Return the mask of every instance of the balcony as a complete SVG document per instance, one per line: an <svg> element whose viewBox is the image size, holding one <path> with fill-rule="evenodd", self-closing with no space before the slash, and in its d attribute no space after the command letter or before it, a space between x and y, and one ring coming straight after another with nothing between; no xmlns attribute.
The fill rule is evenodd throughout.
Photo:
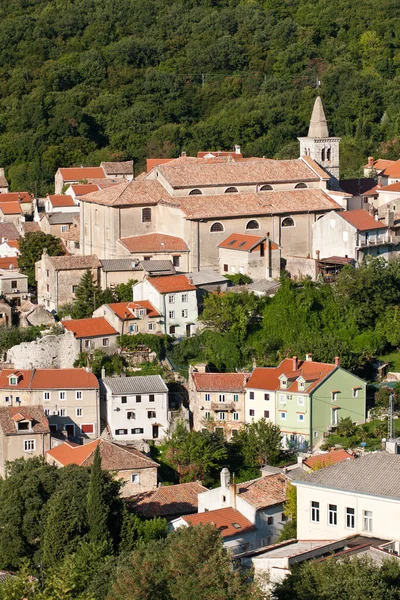
<svg viewBox="0 0 400 600"><path fill-rule="evenodd" d="M211 410L219 412L223 411L230 412L228 411L234 412L236 409L237 404L233 402L211 402Z"/></svg>
<svg viewBox="0 0 400 600"><path fill-rule="evenodd" d="M390 244L394 243L391 236L387 235L373 235L366 237L359 237L357 248L373 247Z"/></svg>

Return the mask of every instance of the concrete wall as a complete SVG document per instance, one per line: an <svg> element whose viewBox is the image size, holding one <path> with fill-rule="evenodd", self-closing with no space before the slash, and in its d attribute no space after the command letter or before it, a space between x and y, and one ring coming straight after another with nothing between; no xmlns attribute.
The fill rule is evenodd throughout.
<svg viewBox="0 0 400 600"><path fill-rule="evenodd" d="M15 435L4 435L2 431L0 431L0 446L2 450L0 457L0 476L4 478L5 476L5 463L8 461L13 461L20 458L28 459L37 456L43 456L46 451L50 449L50 433L44 433L24 432L23 434L15 432ZM35 440L35 449L31 451L26 451L24 448L24 440Z"/></svg>
<svg viewBox="0 0 400 600"><path fill-rule="evenodd" d="M44 368L73 368L73 364L79 353L79 341L75 339L72 332L66 332L59 335L47 335L37 340L30 342L25 342L12 347L7 353L8 360L13 364L15 369Z"/></svg>
<svg viewBox="0 0 400 600"><path fill-rule="evenodd" d="M346 257L357 259L356 245L357 243L357 230L344 219L333 211L319 219L313 226L313 258L317 258L318 250L320 259L334 256Z"/></svg>
<svg viewBox="0 0 400 600"><path fill-rule="evenodd" d="M275 392L266 390L247 388L246 390L245 405L245 420L247 424L257 420L262 419L275 424L276 420L275 409ZM269 417L265 417L265 411L269 411ZM264 398L267 393L269 397L269 401ZM249 413L254 410L254 415ZM254 398L250 398L252 394L254 394Z"/></svg>
<svg viewBox="0 0 400 600"><path fill-rule="evenodd" d="M126 334L145 333L162 333L162 327L159 322L161 317L143 317L135 319L126 320L124 321L120 319L108 305L104 305L95 310L92 317L99 317L104 316L109 323L118 331L120 335ZM137 327L137 331L130 331L130 327L134 325ZM149 323L152 323L153 329L149 330Z"/></svg>
<svg viewBox="0 0 400 600"><path fill-rule="evenodd" d="M288 256L286 259L285 269L289 272L292 279L300 279L308 277L315 281L316 277L316 262L314 259L295 256Z"/></svg>
<svg viewBox="0 0 400 600"><path fill-rule="evenodd" d="M145 492L152 491L157 488L157 467L149 467L151 468L139 469L126 469L118 471L115 478L124 483L121 491L121 496L126 497ZM139 475L139 483L133 483L132 481L132 474Z"/></svg>

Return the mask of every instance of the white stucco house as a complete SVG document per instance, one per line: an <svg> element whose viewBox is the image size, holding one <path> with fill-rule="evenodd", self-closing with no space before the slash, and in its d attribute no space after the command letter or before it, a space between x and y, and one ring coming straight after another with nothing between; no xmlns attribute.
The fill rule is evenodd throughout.
<svg viewBox="0 0 400 600"><path fill-rule="evenodd" d="M157 309L163 319L163 332L179 337L192 335L195 332L198 315L198 306L197 301L196 288L185 275L170 275L172 276L152 277L139 282L133 286L133 301L140 301L147 300Z"/></svg>
<svg viewBox="0 0 400 600"><path fill-rule="evenodd" d="M168 416L168 388L160 375L151 375L149 376L115 377L106 377L101 380L102 411L107 420L112 439L121 443L139 440L161 440L165 435L169 425Z"/></svg>

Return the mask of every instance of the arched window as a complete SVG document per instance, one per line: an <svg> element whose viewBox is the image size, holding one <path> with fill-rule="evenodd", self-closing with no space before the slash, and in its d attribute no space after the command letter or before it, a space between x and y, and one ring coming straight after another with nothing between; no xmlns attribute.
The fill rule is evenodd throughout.
<svg viewBox="0 0 400 600"><path fill-rule="evenodd" d="M223 232L224 230L224 229L223 225L219 222L214 222L210 228L210 232Z"/></svg>
<svg viewBox="0 0 400 600"><path fill-rule="evenodd" d="M326 156L326 160L329 161L331 160L331 150L329 147L327 150Z"/></svg>
<svg viewBox="0 0 400 600"><path fill-rule="evenodd" d="M191 190L189 193L189 195L202 195L202 191L201 190L196 188L196 189Z"/></svg>
<svg viewBox="0 0 400 600"><path fill-rule="evenodd" d="M317 221L321 219L321 217L322 219L324 215L320 215L317 217Z"/></svg>
<svg viewBox="0 0 400 600"><path fill-rule="evenodd" d="M257 220L251 220L247 223L246 228L246 230L256 230L260 229L260 226Z"/></svg>
<svg viewBox="0 0 400 600"><path fill-rule="evenodd" d="M294 227L295 225L294 221L292 218L286 217L282 222L281 226L284 227Z"/></svg>
<svg viewBox="0 0 400 600"><path fill-rule="evenodd" d="M235 187L230 187L225 190L225 193L238 193L238 189Z"/></svg>
<svg viewBox="0 0 400 600"><path fill-rule="evenodd" d="M303 189L309 187L306 184L301 182L302 183L299 183L295 185L295 189Z"/></svg>
<svg viewBox="0 0 400 600"><path fill-rule="evenodd" d="M273 189L274 188L270 185L266 184L267 185L264 185L260 187L260 191L272 191Z"/></svg>
<svg viewBox="0 0 400 600"><path fill-rule="evenodd" d="M325 149L322 149L321 152L321 161L324 162L325 160Z"/></svg>
<svg viewBox="0 0 400 600"><path fill-rule="evenodd" d="M151 222L151 208L143 208L142 211L142 223Z"/></svg>

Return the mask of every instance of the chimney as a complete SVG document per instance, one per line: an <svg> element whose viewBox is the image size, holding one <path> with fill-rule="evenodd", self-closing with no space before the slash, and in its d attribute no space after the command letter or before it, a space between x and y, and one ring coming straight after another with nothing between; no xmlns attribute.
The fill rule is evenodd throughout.
<svg viewBox="0 0 400 600"><path fill-rule="evenodd" d="M378 176L378 187L382 187L382 176Z"/></svg>
<svg viewBox="0 0 400 600"><path fill-rule="evenodd" d="M221 470L220 475L220 480L222 491L227 490L228 490L230 479L230 474L229 470L226 467Z"/></svg>
<svg viewBox="0 0 400 600"><path fill-rule="evenodd" d="M369 158L368 156L368 166L369 168L373 168L374 164L374 157L370 156Z"/></svg>
<svg viewBox="0 0 400 600"><path fill-rule="evenodd" d="M3 177L5 176L5 172L4 168L0 168L0 176Z"/></svg>
<svg viewBox="0 0 400 600"><path fill-rule="evenodd" d="M306 360L307 362L311 362L312 360L312 355L311 353L307 353L306 356Z"/></svg>
<svg viewBox="0 0 400 600"><path fill-rule="evenodd" d="M335 358L335 366L338 367L340 366L340 358L341 357L337 356Z"/></svg>
<svg viewBox="0 0 400 600"><path fill-rule="evenodd" d="M233 479L232 484L231 484L229 489L230 495L230 506L235 509L236 509L236 495L237 487L235 481L235 477L233 473Z"/></svg>
<svg viewBox="0 0 400 600"><path fill-rule="evenodd" d="M316 259L319 260L320 258L320 250L316 250Z"/></svg>
<svg viewBox="0 0 400 600"><path fill-rule="evenodd" d="M298 367L298 361L297 356L293 356L293 367L292 367L294 372L295 371L296 371Z"/></svg>
<svg viewBox="0 0 400 600"><path fill-rule="evenodd" d="M106 368L102 367L101 372L101 378L104 379L106 375L105 369Z"/></svg>
<svg viewBox="0 0 400 600"><path fill-rule="evenodd" d="M234 146L235 154L241 154L241 149L240 145L236 145Z"/></svg>
<svg viewBox="0 0 400 600"><path fill-rule="evenodd" d="M181 157L186 157L186 151L182 151L181 153Z"/></svg>

